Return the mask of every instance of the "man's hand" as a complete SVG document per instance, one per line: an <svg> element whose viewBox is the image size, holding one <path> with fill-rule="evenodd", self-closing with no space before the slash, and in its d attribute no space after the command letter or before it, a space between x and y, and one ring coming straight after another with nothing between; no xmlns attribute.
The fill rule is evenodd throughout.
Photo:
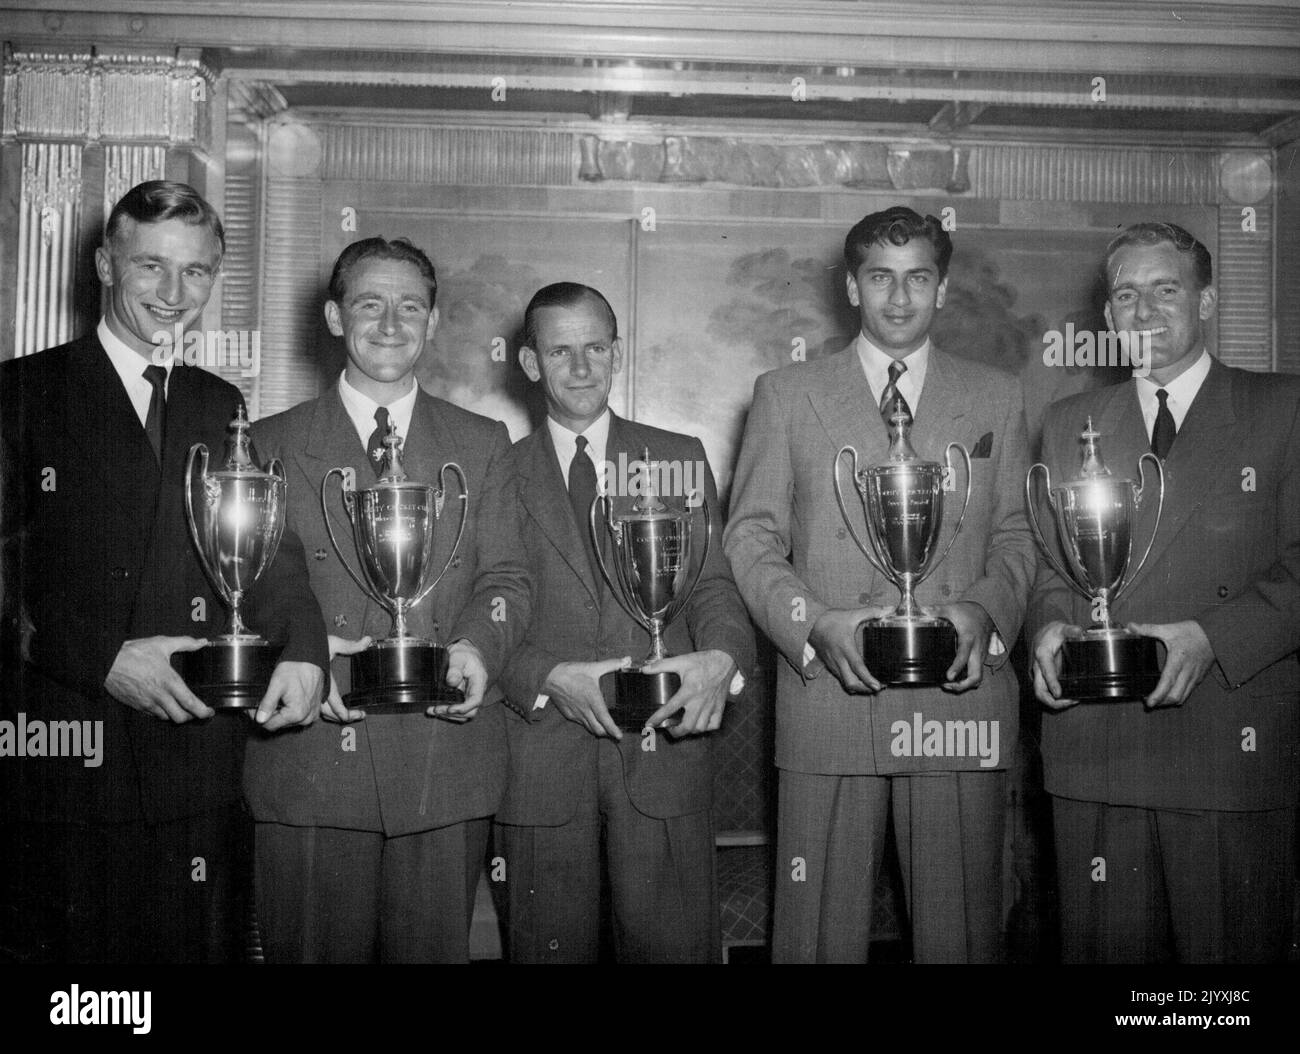
<svg viewBox="0 0 1300 1054"><path fill-rule="evenodd" d="M889 614L893 610L886 608L860 608L856 609L829 609L823 612L814 625L808 639L817 656L848 692L855 694L876 693L884 687L869 671L864 661L857 631L860 625L867 620Z"/></svg>
<svg viewBox="0 0 1300 1054"><path fill-rule="evenodd" d="M1131 632L1156 638L1164 642L1167 648L1166 661L1157 685L1144 702L1148 709L1182 705L1204 677L1216 658L1211 643L1199 623L1193 620L1169 624L1130 624L1126 627Z"/></svg>
<svg viewBox="0 0 1300 1054"><path fill-rule="evenodd" d="M932 609L934 614L948 619L954 624L957 634L957 650L952 664L946 672L943 690L951 692L961 692L978 687L982 680L984 663L994 627L991 619L983 607L976 603L964 601L937 606Z"/></svg>
<svg viewBox="0 0 1300 1054"><path fill-rule="evenodd" d="M482 702L488 683L486 668L480 650L467 639L459 639L448 646L449 662L445 681L448 686L463 689L466 700L456 704L439 704L428 708L425 714L458 723L466 722L476 714Z"/></svg>
<svg viewBox="0 0 1300 1054"><path fill-rule="evenodd" d="M670 700L647 720L645 728L661 727L674 737L712 732L720 727L731 682L738 668L730 656L718 649L670 657L644 665L640 671L648 674L664 672L677 673L681 679L680 687ZM682 709L680 717L673 723L665 719Z"/></svg>
<svg viewBox="0 0 1300 1054"><path fill-rule="evenodd" d="M274 731L289 726L306 726L311 724L318 715L327 673L314 664L305 662L281 661L274 669L268 688L256 711L254 719L266 732Z"/></svg>
<svg viewBox="0 0 1300 1054"><path fill-rule="evenodd" d="M188 688L180 674L170 664L170 657L174 652L195 651L207 645L205 640L192 637L155 636L127 641L121 646L103 686L115 699L133 709L176 723L185 723L194 718L209 718L215 711L207 706Z"/></svg>
<svg viewBox="0 0 1300 1054"><path fill-rule="evenodd" d="M322 705L320 713L323 720L332 722L349 723L364 719L365 711L349 709L345 704L331 671L328 697ZM373 642L369 635L354 641L329 634L328 640L330 658L353 655L363 650Z"/></svg>
<svg viewBox="0 0 1300 1054"><path fill-rule="evenodd" d="M542 690L565 718L584 727L595 736L608 736L617 741L622 738L622 733L610 715L599 686L599 679L607 673L630 667L631 657L595 662L563 662L556 665L547 677Z"/></svg>
<svg viewBox="0 0 1300 1054"><path fill-rule="evenodd" d="M1078 703L1078 699L1062 699L1059 679L1062 663L1061 648L1066 639L1082 639L1084 632L1080 627L1059 621L1053 621L1040 629L1033 642L1033 677L1035 696L1046 706L1055 710L1065 709Z"/></svg>

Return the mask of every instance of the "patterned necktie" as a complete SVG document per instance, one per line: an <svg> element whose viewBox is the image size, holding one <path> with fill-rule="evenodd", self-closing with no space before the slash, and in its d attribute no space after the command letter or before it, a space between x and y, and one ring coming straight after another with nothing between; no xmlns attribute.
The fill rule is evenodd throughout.
<svg viewBox="0 0 1300 1054"><path fill-rule="evenodd" d="M908 425L912 423L913 418L911 409L898 387L898 379L907 368L905 363L895 361L888 366L889 380L882 395L880 405L880 412L888 429L892 429L892 418L894 414L896 401L901 402L903 410L907 417Z"/></svg>
<svg viewBox="0 0 1300 1054"><path fill-rule="evenodd" d="M146 418L145 429L157 461L161 466L165 428L166 402L165 388L167 373L163 366L152 364L144 369L144 378L153 386Z"/></svg>
<svg viewBox="0 0 1300 1054"><path fill-rule="evenodd" d="M576 451L569 468L568 479L568 490L579 533L597 584L602 581L591 538L590 524L590 508L597 495L595 466L587 449L588 442L585 436L579 435L576 439Z"/></svg>
<svg viewBox="0 0 1300 1054"><path fill-rule="evenodd" d="M1157 389L1156 395L1159 405L1154 424L1151 442L1151 451L1163 461L1167 457L1176 437L1177 431L1175 423L1167 404L1168 394L1166 389Z"/></svg>
<svg viewBox="0 0 1300 1054"><path fill-rule="evenodd" d="M376 430L371 434L367 447L367 451L370 462L377 476L381 475L383 471L384 460L383 456L385 448L383 441L388 432L389 426L389 413L386 407L381 406L375 411Z"/></svg>

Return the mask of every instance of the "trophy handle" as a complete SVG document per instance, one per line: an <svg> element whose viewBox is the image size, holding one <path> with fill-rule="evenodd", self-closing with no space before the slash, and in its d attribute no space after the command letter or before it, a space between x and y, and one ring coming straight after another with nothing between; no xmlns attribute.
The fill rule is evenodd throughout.
<svg viewBox="0 0 1300 1054"><path fill-rule="evenodd" d="M858 457L855 448L850 445L844 445L837 453L834 464L833 487L838 505L851 538L866 558L873 569L887 580L893 583L894 577L886 568L885 562L876 549L876 540L867 521L868 536L871 542L870 549L859 537L848 513L842 494L840 479L840 467L843 454L847 451L851 454L853 475L854 480L858 479Z"/></svg>
<svg viewBox="0 0 1300 1054"><path fill-rule="evenodd" d="M945 450L945 464L950 474L952 470L951 452L954 448L959 451L965 464L967 481L965 494L961 511L950 539L942 554L936 558L930 560L927 567L916 579L914 585L920 585L946 557L959 535L969 504L972 486L971 460L968 452L963 445L952 441Z"/></svg>
<svg viewBox="0 0 1300 1054"><path fill-rule="evenodd" d="M441 580L451 566L461 543L467 520L468 508L468 490L466 478L460 466L454 462L447 462L439 469L438 484L441 495L445 495L447 488L445 477L449 469L456 476L460 489L460 500L461 510L460 521L455 540L443 568L435 578L411 600L407 607L408 611L421 602Z"/></svg>
<svg viewBox="0 0 1300 1054"><path fill-rule="evenodd" d="M697 587L705 569L710 549L713 530L713 522L706 497L701 492L701 505L705 521L705 536L702 554L691 583L679 600L675 601L663 619L664 628L674 621L689 601Z"/></svg>
<svg viewBox="0 0 1300 1054"><path fill-rule="evenodd" d="M597 510L604 502L605 514L607 523L612 519L612 500L606 495L598 494L593 500L589 509L588 522L594 552L600 572L618 603L631 618L647 632L652 632L651 623L635 606L625 599L625 595L634 595L635 592L630 583L624 578L621 561L615 561L616 577L611 575L603 556L597 516Z"/></svg>
<svg viewBox="0 0 1300 1054"><path fill-rule="evenodd" d="M210 566L202 545L193 508L193 494L195 479L195 465L198 461L198 479L201 487L207 475L209 460L209 451L203 443L191 445L187 458L185 472L185 492L184 499L185 515L191 539L199 562L214 592L230 607L233 603L232 597L225 584Z"/></svg>
<svg viewBox="0 0 1300 1054"><path fill-rule="evenodd" d="M1149 556L1155 540L1163 510L1163 501L1165 494L1163 467L1159 458L1151 452L1146 452L1139 459L1139 478L1141 486L1136 496L1135 504L1139 507L1147 491L1148 483L1145 477L1145 468L1148 458L1153 465L1159 493L1155 522L1145 551L1135 570L1114 594L1112 602L1121 596L1139 575Z"/></svg>
<svg viewBox="0 0 1300 1054"><path fill-rule="evenodd" d="M344 468L334 467L328 471L322 479L320 490L320 504L328 537L338 558L345 569L364 594L374 600L387 610L388 606L379 597L377 590L355 572L344 555L333 532L327 502L327 485L331 476L338 474L342 485L345 475ZM343 494L345 509L349 522L353 523L353 506L348 494L345 490Z"/></svg>
<svg viewBox="0 0 1300 1054"><path fill-rule="evenodd" d="M276 517L275 531L274 536L266 547L264 559L262 565L263 569L271 564L277 552L287 520L287 508L285 514ZM287 476L281 460L277 458L272 458L265 468L266 472L276 477L281 482L280 497L281 502L287 502Z"/></svg>
<svg viewBox="0 0 1300 1054"><path fill-rule="evenodd" d="M1041 551L1053 568L1074 591L1086 599L1091 600L1093 594L1078 583L1073 574L1064 567L1046 541L1041 529L1033 494L1033 482L1036 470L1041 469L1045 480L1046 493L1049 506L1055 511L1056 506L1051 493L1050 469L1044 463L1035 463L1030 468L1026 476L1025 488L1027 517L1034 537Z"/></svg>

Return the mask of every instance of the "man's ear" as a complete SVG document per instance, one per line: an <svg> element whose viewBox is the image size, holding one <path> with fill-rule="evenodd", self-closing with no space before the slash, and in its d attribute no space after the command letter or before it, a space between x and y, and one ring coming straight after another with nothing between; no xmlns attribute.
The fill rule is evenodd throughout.
<svg viewBox="0 0 1300 1054"><path fill-rule="evenodd" d="M848 299L851 305L856 308L860 306L860 294L856 276L849 271L846 275L846 290Z"/></svg>
<svg viewBox="0 0 1300 1054"><path fill-rule="evenodd" d="M333 300L327 300L324 307L324 313L328 328L330 333L337 337L343 337L344 333L341 320L341 314L337 303Z"/></svg>
<svg viewBox="0 0 1300 1054"><path fill-rule="evenodd" d="M1109 331L1114 332L1116 329L1109 300L1107 301L1103 308L1103 312L1107 326Z"/></svg>
<svg viewBox="0 0 1300 1054"><path fill-rule="evenodd" d="M541 376L537 355L534 349L525 345L519 349L518 358L521 366L530 381L537 382Z"/></svg>
<svg viewBox="0 0 1300 1054"><path fill-rule="evenodd" d="M113 282L110 251L107 246L102 245L95 250L95 260L97 275L101 283L105 286L111 286Z"/></svg>
<svg viewBox="0 0 1300 1054"><path fill-rule="evenodd" d="M432 340L437 326L440 319L440 314L438 309L435 305L431 310L428 322L426 327L425 340L427 342Z"/></svg>
<svg viewBox="0 0 1300 1054"><path fill-rule="evenodd" d="M1199 296L1199 317L1203 322L1213 318L1217 311L1217 290L1213 285L1208 285L1201 290Z"/></svg>
<svg viewBox="0 0 1300 1054"><path fill-rule="evenodd" d="M621 370L623 362L623 343L621 338L615 338L611 346L611 373L616 374Z"/></svg>
<svg viewBox="0 0 1300 1054"><path fill-rule="evenodd" d="M936 294L936 309L943 309L946 299L946 294L948 279L946 274L939 284Z"/></svg>

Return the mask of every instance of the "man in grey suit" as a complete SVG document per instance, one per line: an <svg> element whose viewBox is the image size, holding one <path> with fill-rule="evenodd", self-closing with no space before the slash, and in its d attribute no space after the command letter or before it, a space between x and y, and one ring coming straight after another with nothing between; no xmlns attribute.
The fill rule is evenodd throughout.
<svg viewBox="0 0 1300 1054"><path fill-rule="evenodd" d="M720 727L728 695L739 692L754 659L752 630L720 549L713 545L692 598L665 634L669 657L643 669L679 674L682 687L639 729L628 733L619 727L611 673L649 650L649 636L620 606L599 571L586 520L602 465L636 462L648 448L652 460L695 468L690 497L697 540L704 527L700 489L717 519L721 508L700 440L620 418L608 406L610 387L624 356L613 311L599 291L568 281L542 288L527 306L521 365L546 394L547 421L515 447L527 558L533 575L535 618L526 638L501 678L509 702L510 777L496 820L497 847L506 858L509 956L512 962L594 962L599 949L602 876L608 881L615 956L622 962L716 962L721 951L712 818L712 733Z"/></svg>
<svg viewBox="0 0 1300 1054"><path fill-rule="evenodd" d="M1088 607L1046 563L1040 570L1032 610L1035 694L1050 710L1043 720L1044 777L1053 805L1064 959L1074 962L1261 962L1282 960L1289 942L1294 890L1300 753L1300 378L1224 367L1206 348L1205 325L1217 309L1210 254L1190 233L1170 223L1140 223L1122 232L1106 250L1107 318L1112 328L1150 342L1149 376L1056 402L1047 416L1043 456L1056 481L1079 475L1079 434L1090 416L1108 467L1118 476L1134 476L1137 459L1148 450L1163 458L1165 504L1147 564L1111 612L1120 622L1162 641L1168 650L1160 680L1145 702L1081 705L1061 696L1060 653L1063 641L1090 623ZM1144 546L1154 523L1155 502L1145 502L1134 530L1134 544Z"/></svg>
<svg viewBox="0 0 1300 1054"><path fill-rule="evenodd" d="M255 818L258 912L269 961L342 962L465 962L475 889L482 869L491 820L505 785L506 743L498 692L487 690L529 623L529 577L523 565L505 427L422 392L413 371L437 323L435 271L423 252L403 239L368 238L346 247L334 267L325 314L331 332L345 342L348 365L326 394L256 424L260 452L282 458L289 480L288 523L303 537L313 587L331 633L331 652L347 656L389 632L392 619L362 593L341 566L330 543L319 503L321 480L335 465L353 470L359 490L376 482L382 438L391 422L401 437L407 477L436 485L441 465L454 460L466 473L469 498L464 540L441 582L409 616L410 634L451 644L447 683L465 688L465 702L420 713L364 713L343 704L350 684L348 660L336 659L322 723L288 740L260 737L249 744L244 785ZM441 571L457 535L456 486L450 482L446 513L438 519L433 548ZM349 559L357 559L340 499L331 506L334 532Z"/></svg>
<svg viewBox="0 0 1300 1054"><path fill-rule="evenodd" d="M776 761L780 778L773 956L776 961L867 961L872 901L891 805L917 961L996 961L1002 956L1001 867L1006 763L1016 748L1018 692L1006 651L1018 635L1037 558L1022 509L1026 457L1022 397L1016 378L934 348L928 331L945 298L951 241L937 219L897 207L866 216L846 237L847 293L860 315L861 333L845 350L822 360L769 372L758 379L740 453L725 548L750 613L788 661L778 669ZM894 610L898 591L873 571L851 540L831 489L833 461L841 446L853 444L867 465L885 461L890 435L885 419L900 396L914 419L910 438L919 457L939 461L948 442L962 442L972 453L971 497L964 524L948 556L916 593L922 607L955 623L958 647L942 688L883 689L863 657L859 627L867 618ZM941 550L956 528L956 512L944 517Z"/></svg>

